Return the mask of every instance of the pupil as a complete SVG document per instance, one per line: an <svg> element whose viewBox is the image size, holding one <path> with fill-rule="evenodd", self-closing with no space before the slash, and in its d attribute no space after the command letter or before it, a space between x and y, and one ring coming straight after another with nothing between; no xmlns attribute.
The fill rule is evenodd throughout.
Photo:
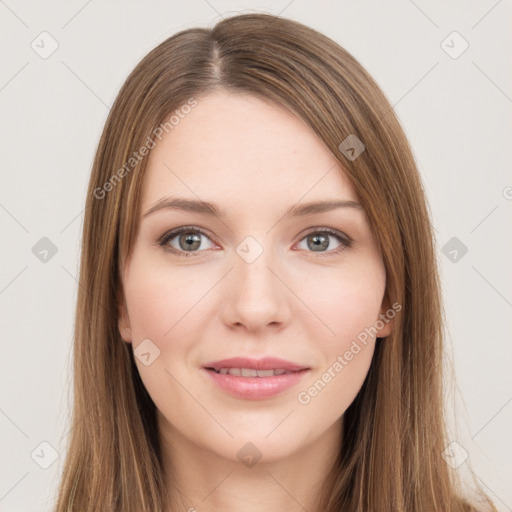
<svg viewBox="0 0 512 512"><path fill-rule="evenodd" d="M180 237L180 241L184 240L185 242L185 247L188 249L196 249L200 246L200 242L199 237L197 234L186 233L188 234L185 234Z"/></svg>
<svg viewBox="0 0 512 512"><path fill-rule="evenodd" d="M328 237L322 234L316 234L318 235L313 235L309 238L313 240L314 246L314 247L324 249L328 247L329 240L328 242Z"/></svg>

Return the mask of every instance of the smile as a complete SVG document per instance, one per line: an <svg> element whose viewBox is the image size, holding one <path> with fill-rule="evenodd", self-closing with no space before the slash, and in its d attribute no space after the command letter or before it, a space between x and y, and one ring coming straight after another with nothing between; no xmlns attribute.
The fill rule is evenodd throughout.
<svg viewBox="0 0 512 512"><path fill-rule="evenodd" d="M276 369L258 370L250 368L222 368L218 369L214 368L206 368L220 374L226 375L227 374L235 376L248 377L261 377L259 378L270 377L289 373L293 372L288 370L282 369Z"/></svg>

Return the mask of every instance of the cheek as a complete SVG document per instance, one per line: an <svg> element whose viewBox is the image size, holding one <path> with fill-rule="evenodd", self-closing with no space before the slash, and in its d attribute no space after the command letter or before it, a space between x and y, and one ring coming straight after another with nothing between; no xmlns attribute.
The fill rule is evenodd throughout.
<svg viewBox="0 0 512 512"><path fill-rule="evenodd" d="M126 286L126 298L132 336L132 346L138 371L146 389L158 408L169 414L174 410L180 410L181 405L189 400L179 382L186 382L187 374L186 364L194 343L195 334L200 327L197 322L201 311L200 299L207 290L196 280L192 282L189 269L187 277L178 271L173 271L160 265L140 264L134 259ZM148 338L157 348L150 348L157 356L147 365L138 356L138 345Z"/></svg>
<svg viewBox="0 0 512 512"><path fill-rule="evenodd" d="M306 281L307 288L303 288L304 302L309 306L322 330L321 338L324 342L324 350L331 356L348 347L353 339L370 327L378 320L385 288L385 273L383 267L378 265L372 258L371 263L351 266L334 271L331 268L329 273L317 274Z"/></svg>
<svg viewBox="0 0 512 512"><path fill-rule="evenodd" d="M331 425L341 417L352 403L360 390L368 373L375 347L375 340L364 343L349 344L346 350L341 350L330 359L330 363L314 375L298 392L297 399L301 412L307 417L315 417L322 418L323 427Z"/></svg>
<svg viewBox="0 0 512 512"><path fill-rule="evenodd" d="M133 338L136 344L146 338L154 339L157 344L162 347L180 331L190 318L194 317L194 308L198 306L202 296L207 290L206 285L201 286L197 276L193 277L190 271L173 271L161 265L139 265L135 263L132 267L129 282L126 288L127 303Z"/></svg>
<svg viewBox="0 0 512 512"><path fill-rule="evenodd" d="M325 284L323 294L318 296L315 307L320 312L319 316L329 329L322 329L327 335L310 339L316 340L316 348L320 356L320 363L308 380L301 388L297 397L299 403L303 405L308 413L321 415L329 423L333 422L341 416L353 401L360 389L367 375L375 349L375 332L372 328L379 317L384 284L378 280L366 281L365 286L361 286L361 276L355 274Z"/></svg>
<svg viewBox="0 0 512 512"><path fill-rule="evenodd" d="M156 401L166 383L179 389L172 376L181 381L186 378L187 372L195 359L197 340L201 338L201 333L206 333L212 309L205 310L207 299L206 295L211 286L212 279L201 272L194 271L189 268L179 269L172 269L160 263L154 263L149 256L138 259L134 257L126 284L126 299L136 363L141 377L149 393ZM148 338L157 348L158 355L150 365L146 366L137 357L139 344Z"/></svg>
<svg viewBox="0 0 512 512"><path fill-rule="evenodd" d="M385 272L381 261L373 256L359 261L349 267L342 267L336 272L332 272L323 279L316 279L315 292L309 294L313 309L328 329L321 328L326 335L318 338L317 348L321 354L322 362L301 389L297 397L298 401L308 413L321 416L329 423L334 422L350 406L360 389L367 375L375 349L375 322L378 320L385 288Z"/></svg>

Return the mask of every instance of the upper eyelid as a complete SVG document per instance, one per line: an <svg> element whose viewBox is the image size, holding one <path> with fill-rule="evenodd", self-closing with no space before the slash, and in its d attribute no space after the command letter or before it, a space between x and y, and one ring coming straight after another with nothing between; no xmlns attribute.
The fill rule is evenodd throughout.
<svg viewBox="0 0 512 512"><path fill-rule="evenodd" d="M162 242L167 239L170 240L174 238L183 232L187 232L188 231L193 232L197 232L207 237L212 240L212 235L210 235L208 230L195 226L182 226L166 231L158 240L158 242Z"/></svg>

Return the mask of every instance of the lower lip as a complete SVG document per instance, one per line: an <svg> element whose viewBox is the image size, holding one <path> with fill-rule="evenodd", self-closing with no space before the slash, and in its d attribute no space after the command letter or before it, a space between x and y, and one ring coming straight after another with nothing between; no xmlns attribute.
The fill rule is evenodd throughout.
<svg viewBox="0 0 512 512"><path fill-rule="evenodd" d="M207 373L212 380L216 384L224 391L229 394L239 398L254 400L261 400L270 398L296 385L309 370L307 369L295 372L267 377L244 377L227 374L219 374L214 371L203 368L202 370Z"/></svg>

